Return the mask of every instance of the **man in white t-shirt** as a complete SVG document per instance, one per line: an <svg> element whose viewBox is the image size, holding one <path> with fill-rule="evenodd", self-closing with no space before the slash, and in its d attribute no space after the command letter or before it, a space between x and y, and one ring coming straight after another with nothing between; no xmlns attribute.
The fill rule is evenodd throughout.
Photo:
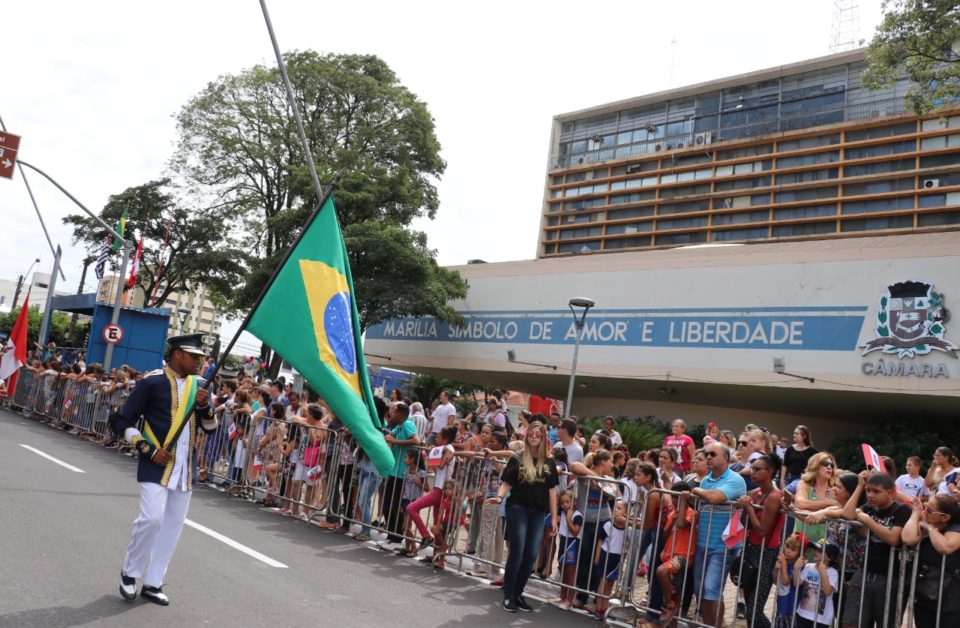
<svg viewBox="0 0 960 628"><path fill-rule="evenodd" d="M443 427L453 426L456 415L456 410L451 402L450 404L449 395L446 391L442 391L439 396L440 400L440 405L432 412L432 421L431 434L429 438L429 445L433 445L437 435Z"/></svg>
<svg viewBox="0 0 960 628"><path fill-rule="evenodd" d="M567 465L577 462L583 462L584 457L583 450L575 438L577 430L577 426L576 422L570 419L564 419L561 423L558 432L559 439L554 448L563 448L567 454Z"/></svg>

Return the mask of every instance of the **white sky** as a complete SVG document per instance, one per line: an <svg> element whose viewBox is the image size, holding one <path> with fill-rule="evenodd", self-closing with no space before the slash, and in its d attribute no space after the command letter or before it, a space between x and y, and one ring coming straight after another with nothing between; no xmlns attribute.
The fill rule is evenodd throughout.
<svg viewBox="0 0 960 628"><path fill-rule="evenodd" d="M438 185L441 206L434 221L418 221L443 265L461 264L473 258L497 261L533 258L535 254L548 154L551 118L558 114L657 91L828 54L834 0L691 1L500 1L480 3L357 0L342 3L268 0L272 20L282 49L313 49L323 53L373 53L384 59L407 87L428 103L448 168ZM175 114L188 99L217 76L275 60L257 0L75 1L32 0L4 6L0 113L10 132L23 136L19 156L49 173L96 213L109 195L163 176L175 139ZM0 181L0 277L14 280L39 256L42 271L50 272L52 258L20 176ZM60 219L80 210L49 183L27 172L54 243L63 246L65 280L57 289L77 290L83 254ZM868 39L881 17L880 0L859 0L860 37Z"/></svg>

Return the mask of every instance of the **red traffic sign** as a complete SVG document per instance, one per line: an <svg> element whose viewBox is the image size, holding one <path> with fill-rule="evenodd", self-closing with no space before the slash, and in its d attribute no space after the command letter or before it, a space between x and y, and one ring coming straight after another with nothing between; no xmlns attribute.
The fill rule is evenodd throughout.
<svg viewBox="0 0 960 628"><path fill-rule="evenodd" d="M106 343L114 345L120 342L124 335L123 329L117 324L112 323L105 326L103 330L103 338Z"/></svg>
<svg viewBox="0 0 960 628"><path fill-rule="evenodd" d="M9 179L13 178L14 167L16 163L16 158L20 142L20 136L4 132L0 132L0 177L4 177Z"/></svg>

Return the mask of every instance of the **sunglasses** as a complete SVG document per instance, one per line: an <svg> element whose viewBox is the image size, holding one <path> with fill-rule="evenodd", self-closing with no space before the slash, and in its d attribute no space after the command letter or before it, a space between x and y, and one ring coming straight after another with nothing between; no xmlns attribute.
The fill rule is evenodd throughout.
<svg viewBox="0 0 960 628"><path fill-rule="evenodd" d="M820 463L820 467L825 467L832 468L835 466L832 461L824 461Z"/></svg>
<svg viewBox="0 0 960 628"><path fill-rule="evenodd" d="M705 452L704 451L704 455L708 458L711 458L717 456L718 454L717 452L709 451Z"/></svg>
<svg viewBox="0 0 960 628"><path fill-rule="evenodd" d="M924 509L927 513L932 514L940 515L944 515L947 514L939 511L937 511L932 509L928 504L924 503L923 506Z"/></svg>
<svg viewBox="0 0 960 628"><path fill-rule="evenodd" d="M738 441L738 445L741 446L745 446L749 445L748 441Z"/></svg>

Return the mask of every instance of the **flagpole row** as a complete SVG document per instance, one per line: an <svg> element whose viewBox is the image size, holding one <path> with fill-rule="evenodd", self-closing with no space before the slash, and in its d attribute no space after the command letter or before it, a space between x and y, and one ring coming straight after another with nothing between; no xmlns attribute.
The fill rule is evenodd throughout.
<svg viewBox="0 0 960 628"><path fill-rule="evenodd" d="M243 321L225 349L222 350L208 382L208 388L212 385L213 379L222 367L227 357L274 282L291 255L322 209L338 183L343 173L342 169L334 177L322 194L321 200L305 223L296 240L289 246L255 301L248 311Z"/></svg>

